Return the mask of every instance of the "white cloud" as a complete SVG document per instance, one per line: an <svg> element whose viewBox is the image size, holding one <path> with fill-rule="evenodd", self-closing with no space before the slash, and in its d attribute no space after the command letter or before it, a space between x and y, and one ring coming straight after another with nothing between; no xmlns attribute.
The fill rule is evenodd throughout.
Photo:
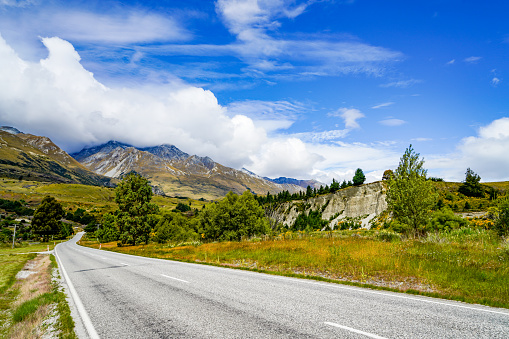
<svg viewBox="0 0 509 339"><path fill-rule="evenodd" d="M301 176L310 173L321 157L309 151L303 141L293 138L269 138L265 129L247 116L236 112L228 113L226 108L219 105L215 96L209 91L177 82L158 87L152 86L130 88L105 86L96 80L93 75L80 64L80 56L69 42L58 38L46 38L42 40L49 52L49 57L38 62L29 62L21 59L0 36L0 64L3 70L0 74L0 120L3 125L10 125L28 133L47 136L69 152L80 150L82 146L100 144L112 139L140 146L146 146L170 143L190 153L210 156L216 161L235 168L246 167L256 169L260 175L280 174ZM291 110L297 115L301 108L297 103L278 102L264 105L273 109L268 114L267 120Z"/></svg>
<svg viewBox="0 0 509 339"><path fill-rule="evenodd" d="M416 138L410 139L413 141L424 142L428 141L432 141L434 139L429 138L419 137L420 138Z"/></svg>
<svg viewBox="0 0 509 339"><path fill-rule="evenodd" d="M399 119L393 118L389 118L387 119L386 119L379 121L379 123L386 126L390 126L392 127L396 126L400 126L406 123L406 121Z"/></svg>
<svg viewBox="0 0 509 339"><path fill-rule="evenodd" d="M482 57L476 56L470 56L472 57L465 58L464 61L468 63L476 63L482 59Z"/></svg>
<svg viewBox="0 0 509 339"><path fill-rule="evenodd" d="M386 103L382 103L371 107L373 109L377 109L390 106L394 104L394 102L384 102Z"/></svg>
<svg viewBox="0 0 509 339"><path fill-rule="evenodd" d="M497 77L495 77L491 80L491 84L495 87L502 81Z"/></svg>
<svg viewBox="0 0 509 339"><path fill-rule="evenodd" d="M422 82L422 80L414 79L410 79L408 80L404 80L392 82L384 84L381 84L380 87L387 88L393 87L402 88L407 88L414 85Z"/></svg>
<svg viewBox="0 0 509 339"><path fill-rule="evenodd" d="M337 111L329 113L329 116L340 117L344 120L345 126L348 130L360 128L360 126L357 121L359 119L365 117L365 116L360 110L352 108L339 108Z"/></svg>
<svg viewBox="0 0 509 339"><path fill-rule="evenodd" d="M307 145L299 139L295 138L287 138L289 139L273 140L263 145L262 149L260 153L251 157L252 164L249 168L256 173L263 173L264 176L272 177L287 176L300 178L305 177L310 177L317 163L325 159L315 152L309 150Z"/></svg>
<svg viewBox="0 0 509 339"><path fill-rule="evenodd" d="M213 49L225 52L229 52L233 50L249 65L250 70L262 72L292 70L292 75L299 74L303 76L328 76L332 74L357 72L380 73L382 68L379 64L397 60L403 57L401 53L355 41L333 41L333 39L307 38L296 39L276 38L270 35L282 25L280 19L294 19L305 11L311 2L294 5L295 1L287 0L217 0L216 5L216 10L229 31L236 36L237 41L234 45L222 46L218 49L213 46L185 46L180 51L203 53L204 49ZM177 52L168 46L172 54ZM295 70L297 62L299 67Z"/></svg>
<svg viewBox="0 0 509 339"><path fill-rule="evenodd" d="M453 65L455 63L455 59L450 60L448 63L447 61L447 65Z"/></svg>
<svg viewBox="0 0 509 339"><path fill-rule="evenodd" d="M254 120L257 126L261 126L269 132L273 132L280 129L288 129L302 113L308 109L304 104L297 102L282 101L245 100L231 103L227 106L229 116L240 114L247 116Z"/></svg>
<svg viewBox="0 0 509 339"><path fill-rule="evenodd" d="M509 148L509 117L502 117L479 129L477 135L464 138L459 144L456 153L447 155L438 155L432 156L428 165L447 180L452 180L459 181L464 180L464 174L467 168L472 168L476 173L480 175L483 181L505 181L509 180L509 157L507 157L507 151Z"/></svg>

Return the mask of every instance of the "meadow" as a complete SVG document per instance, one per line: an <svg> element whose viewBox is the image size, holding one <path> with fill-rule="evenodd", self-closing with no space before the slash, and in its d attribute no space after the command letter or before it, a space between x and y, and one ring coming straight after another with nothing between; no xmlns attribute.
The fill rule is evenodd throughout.
<svg viewBox="0 0 509 339"><path fill-rule="evenodd" d="M492 306L509 308L509 242L501 240L497 235L489 231L471 228L467 228L448 232L434 233L420 239L404 239L388 236L387 231L372 231L368 230L302 233L285 233L272 238L246 240L239 242L224 242L184 244L154 244L120 247L115 243L101 244L101 249L136 255L223 266L267 273L313 279L430 296ZM80 244L98 248L98 243L91 239Z"/></svg>

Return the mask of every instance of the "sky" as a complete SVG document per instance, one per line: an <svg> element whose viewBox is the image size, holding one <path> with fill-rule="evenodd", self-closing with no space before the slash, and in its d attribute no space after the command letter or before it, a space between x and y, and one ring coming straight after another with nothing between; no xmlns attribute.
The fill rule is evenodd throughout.
<svg viewBox="0 0 509 339"><path fill-rule="evenodd" d="M368 182L380 180L385 169L395 169L405 149L411 145L424 159L429 176L441 177L447 181L463 181L467 167L480 175L483 181L509 181L509 1L435 0L422 1L334 0L166 0L152 1L0 0L0 124L15 127L26 133L47 136L69 153L114 140L142 147L171 143L185 152L210 157L221 164L239 169L243 167L262 176L313 179L326 183L336 180L351 180L357 167L363 169Z"/></svg>

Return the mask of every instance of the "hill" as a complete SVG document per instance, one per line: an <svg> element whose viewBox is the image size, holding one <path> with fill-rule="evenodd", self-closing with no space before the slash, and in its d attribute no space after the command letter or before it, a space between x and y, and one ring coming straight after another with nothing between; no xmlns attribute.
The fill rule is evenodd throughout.
<svg viewBox="0 0 509 339"><path fill-rule="evenodd" d="M0 176L18 179L53 182L58 183L69 183L93 185L110 185L111 179L94 173L86 168L53 143L49 138L26 134L20 132L14 128L6 127L0 128Z"/></svg>

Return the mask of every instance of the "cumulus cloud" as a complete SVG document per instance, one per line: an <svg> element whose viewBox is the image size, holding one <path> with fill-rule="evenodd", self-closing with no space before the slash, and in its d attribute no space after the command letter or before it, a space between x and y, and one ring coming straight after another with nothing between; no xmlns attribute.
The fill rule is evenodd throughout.
<svg viewBox="0 0 509 339"><path fill-rule="evenodd" d="M29 62L21 59L9 45L0 37L0 64L3 70L0 74L0 119L3 125L11 125L25 132L48 136L55 142L69 152L78 151L85 145L100 144L112 139L140 146L146 146L170 143L190 153L210 156L220 163L234 167L250 166L255 162L262 175L275 172L301 174L311 172L312 166L320 157L309 152L302 141L291 138L274 140L269 138L265 129L247 116L233 112L229 115L226 108L221 106L212 92L178 82L159 87L119 88L107 87L96 80L93 74L80 65L80 56L69 42L58 38L43 38L42 42L49 52L48 57L38 62ZM280 107L298 110L298 106L287 103L279 103Z"/></svg>
<svg viewBox="0 0 509 339"><path fill-rule="evenodd" d="M480 175L483 181L505 181L509 180L509 157L507 157L507 151L509 148L509 117L503 117L493 121L487 125L479 128L477 136L472 136L462 139L457 148L457 152L446 155L436 155L431 157L430 166L446 179L459 181L464 180L464 174L467 168L472 168L476 173Z"/></svg>
<svg viewBox="0 0 509 339"><path fill-rule="evenodd" d="M365 117L365 116L360 110L352 108L339 108L338 110L329 114L329 116L341 117L344 121L346 129L350 130L353 129L360 128L360 126L357 121L359 119Z"/></svg>

